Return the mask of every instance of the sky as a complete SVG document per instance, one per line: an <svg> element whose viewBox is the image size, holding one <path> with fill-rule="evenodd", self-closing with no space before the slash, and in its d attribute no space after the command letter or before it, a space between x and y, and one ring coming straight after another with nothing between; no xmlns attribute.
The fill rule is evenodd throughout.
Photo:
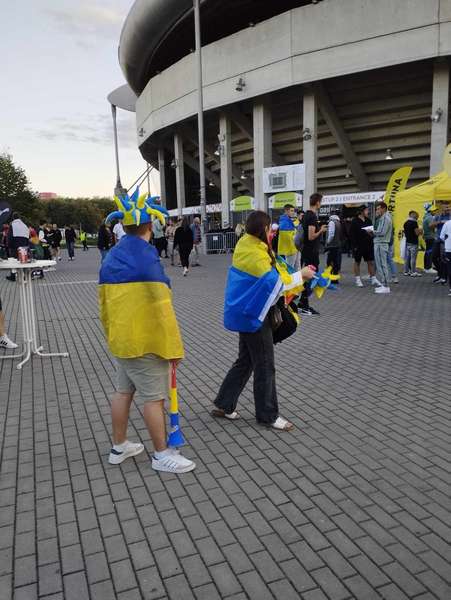
<svg viewBox="0 0 451 600"><path fill-rule="evenodd" d="M12 154L14 162L24 168L33 190L40 192L54 192L61 196L77 197L112 196L116 180L111 109L106 97L111 91L126 82L116 58L121 28L133 0L0 0L2 31L0 39L0 152ZM147 167L137 148L134 113L118 110L118 133L122 184L128 188ZM151 175L151 191L158 194L159 184L157 171Z"/></svg>

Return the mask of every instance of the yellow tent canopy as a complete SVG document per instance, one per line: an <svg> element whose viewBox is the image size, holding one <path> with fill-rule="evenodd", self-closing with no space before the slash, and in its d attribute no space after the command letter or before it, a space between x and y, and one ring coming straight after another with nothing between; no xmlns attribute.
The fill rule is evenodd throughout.
<svg viewBox="0 0 451 600"><path fill-rule="evenodd" d="M428 203L435 205L438 204L451 203L451 178L446 169L422 183L400 192L396 196L396 205L393 214L393 219L395 239L394 252L396 262L403 262L400 256L400 245L403 234L403 226L408 217L410 211L416 211L419 215L419 224L421 225L425 212L424 205ZM424 252L420 251L418 255L418 266L423 267L424 261ZM447 170L450 166L446 164L446 150L445 152L444 166ZM450 146L446 148L449 150Z"/></svg>

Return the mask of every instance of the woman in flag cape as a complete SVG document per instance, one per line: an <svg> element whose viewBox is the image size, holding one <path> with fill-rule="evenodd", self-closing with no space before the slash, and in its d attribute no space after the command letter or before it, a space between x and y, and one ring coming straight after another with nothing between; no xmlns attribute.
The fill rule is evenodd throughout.
<svg viewBox="0 0 451 600"><path fill-rule="evenodd" d="M223 382L214 403L216 408L211 412L214 417L233 419L239 418L236 408L239 397L250 377L254 372L254 397L257 422L278 430L288 431L294 426L279 415L275 376L273 332L270 315L271 309L282 295L293 297L302 292L303 280L310 280L314 274L307 266L302 271L290 272L285 264L277 262L269 244L270 217L262 211L254 211L248 218L246 224L246 233L238 242L234 252L232 266L229 271L225 294L224 324L226 329L239 333L239 355Z"/></svg>

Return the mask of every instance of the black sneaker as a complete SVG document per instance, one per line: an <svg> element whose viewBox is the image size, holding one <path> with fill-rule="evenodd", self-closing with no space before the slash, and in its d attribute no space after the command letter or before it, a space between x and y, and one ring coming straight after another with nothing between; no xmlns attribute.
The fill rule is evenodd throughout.
<svg viewBox="0 0 451 600"><path fill-rule="evenodd" d="M311 316L312 315L314 314L311 309L307 308L300 308L299 310L300 314L307 315Z"/></svg>
<svg viewBox="0 0 451 600"><path fill-rule="evenodd" d="M440 276L436 276L438 277L434 278L433 282L434 284L437 283L441 283L442 278Z"/></svg>
<svg viewBox="0 0 451 600"><path fill-rule="evenodd" d="M320 315L320 312L311 307L310 306L310 311L312 315Z"/></svg>

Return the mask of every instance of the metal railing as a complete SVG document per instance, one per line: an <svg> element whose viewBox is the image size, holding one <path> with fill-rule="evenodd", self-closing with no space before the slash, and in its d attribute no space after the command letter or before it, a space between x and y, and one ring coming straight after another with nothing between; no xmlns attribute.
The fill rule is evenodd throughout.
<svg viewBox="0 0 451 600"><path fill-rule="evenodd" d="M237 235L233 232L211 232L206 234L206 250L207 254L214 254L231 253L234 249L237 242Z"/></svg>

